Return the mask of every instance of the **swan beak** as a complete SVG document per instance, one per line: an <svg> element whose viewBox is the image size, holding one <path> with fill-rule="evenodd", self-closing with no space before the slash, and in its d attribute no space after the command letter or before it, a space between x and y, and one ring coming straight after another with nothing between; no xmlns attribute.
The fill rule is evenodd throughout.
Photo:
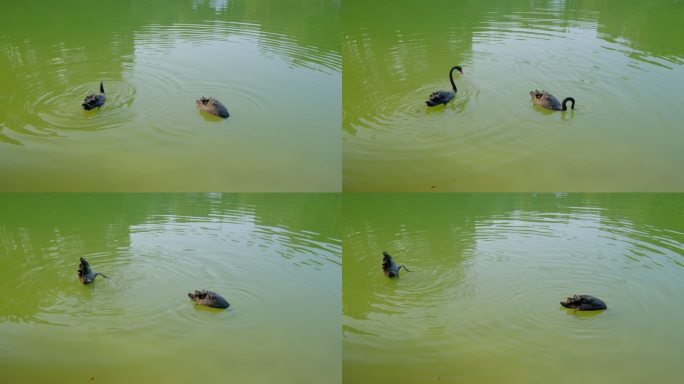
<svg viewBox="0 0 684 384"><path fill-rule="evenodd" d="M464 75L463 70L459 70L459 72L463 75Z"/></svg>

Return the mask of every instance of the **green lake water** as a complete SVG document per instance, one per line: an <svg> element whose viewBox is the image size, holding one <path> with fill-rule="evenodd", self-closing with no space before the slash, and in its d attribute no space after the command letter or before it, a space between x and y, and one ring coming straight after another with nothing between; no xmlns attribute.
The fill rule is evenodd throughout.
<svg viewBox="0 0 684 384"><path fill-rule="evenodd" d="M287 191L339 191L341 187L340 110L341 98L340 3L332 0L263 0L121 1L101 3L81 0L53 2L35 1L16 2L0 1L0 190L11 191ZM224 103L232 115L226 120L198 112L194 100L211 95ZM98 90L100 80L104 82L107 101L100 110L82 111L83 97Z"/></svg>
<svg viewBox="0 0 684 384"><path fill-rule="evenodd" d="M340 237L341 197L327 194L276 194L0 194L0 383L340 383L341 373L341 244ZM195 289L211 289L221 294L232 304L226 311L197 306L185 295ZM95 270L110 276L110 280L98 278L92 285L81 285L76 274L80 257L85 257Z"/></svg>
<svg viewBox="0 0 684 384"><path fill-rule="evenodd" d="M343 382L362 383L679 383L684 372L684 339L682 295L684 288L684 196L680 194L350 194L344 196L343 249ZM558 302L575 293L593 294L607 302L607 311L579 312L562 308ZM411 270L394 279L386 278L381 271L382 251L387 251Z"/></svg>
<svg viewBox="0 0 684 384"><path fill-rule="evenodd" d="M684 2L663 0L651 1L458 1L436 0L428 3L404 0L380 1L344 0L342 21L343 83L343 187L345 191L672 191L684 190L682 111L684 82ZM575 111L549 112L532 105L529 91L543 88L560 99L570 95L577 100ZM465 73L454 78L459 90L454 100L445 107L427 108L424 102L432 91L450 89L449 68L461 64Z"/></svg>

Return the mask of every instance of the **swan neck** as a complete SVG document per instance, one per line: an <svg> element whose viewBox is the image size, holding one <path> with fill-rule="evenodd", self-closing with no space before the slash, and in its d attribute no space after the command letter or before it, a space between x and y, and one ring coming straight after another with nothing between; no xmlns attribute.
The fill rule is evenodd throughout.
<svg viewBox="0 0 684 384"><path fill-rule="evenodd" d="M457 88L455 83L453 79L453 73L456 69L456 67L452 67L449 74L451 84L454 91L455 92L457 92Z"/></svg>
<svg viewBox="0 0 684 384"><path fill-rule="evenodd" d="M570 97L567 97L563 100L562 105L562 111L566 111L567 109L567 102L570 101L571 103L571 109L574 109L575 103L575 102L574 98Z"/></svg>

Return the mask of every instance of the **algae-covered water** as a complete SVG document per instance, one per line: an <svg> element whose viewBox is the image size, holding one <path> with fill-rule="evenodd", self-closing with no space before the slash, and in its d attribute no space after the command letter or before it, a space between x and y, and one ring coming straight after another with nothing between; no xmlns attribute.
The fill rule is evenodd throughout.
<svg viewBox="0 0 684 384"><path fill-rule="evenodd" d="M680 1L506 1L379 1L345 0L343 10L343 182L345 191L582 191L680 191L684 189L683 112L684 66L684 4ZM532 105L529 91L542 88L560 99L572 95L577 101L575 111L549 112ZM460 64L465 74L454 77L459 92L449 105L429 108L424 103L432 91L450 89L449 68Z"/></svg>
<svg viewBox="0 0 684 384"><path fill-rule="evenodd" d="M684 287L684 197L680 194L352 194L344 196L343 251L343 382L392 383L676 383L682 380L684 353L684 308L681 304ZM562 308L558 302L575 293L593 294L607 302L607 311L579 312ZM398 279L387 279L381 271L382 251L387 251L412 272L402 270Z"/></svg>
<svg viewBox="0 0 684 384"><path fill-rule="evenodd" d="M0 194L0 383L174 383L219 382L252 383L339 383L341 375L340 319L341 285L340 197L333 195L201 194ZM210 289L223 295L232 305L225 311L196 306L186 295L196 289ZM110 280L98 278L92 285L82 286L77 276L79 257L87 258L94 270L106 274Z"/></svg>
<svg viewBox="0 0 684 384"><path fill-rule="evenodd" d="M32 1L0 3L0 191L255 191L340 191L340 120L341 90L340 3L332 0L207 0L156 0L100 2L73 0L56 2ZM202 96L211 96L225 103L231 115L226 121L198 111L194 102ZM85 112L80 106L85 96L97 91L102 80L108 100L102 108Z"/></svg>

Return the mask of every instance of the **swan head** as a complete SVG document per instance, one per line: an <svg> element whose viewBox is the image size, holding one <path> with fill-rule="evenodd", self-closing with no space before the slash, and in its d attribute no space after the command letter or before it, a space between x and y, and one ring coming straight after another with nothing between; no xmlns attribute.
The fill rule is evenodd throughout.
<svg viewBox="0 0 684 384"><path fill-rule="evenodd" d="M464 74L461 66L455 66L455 69L461 73L462 75Z"/></svg>

